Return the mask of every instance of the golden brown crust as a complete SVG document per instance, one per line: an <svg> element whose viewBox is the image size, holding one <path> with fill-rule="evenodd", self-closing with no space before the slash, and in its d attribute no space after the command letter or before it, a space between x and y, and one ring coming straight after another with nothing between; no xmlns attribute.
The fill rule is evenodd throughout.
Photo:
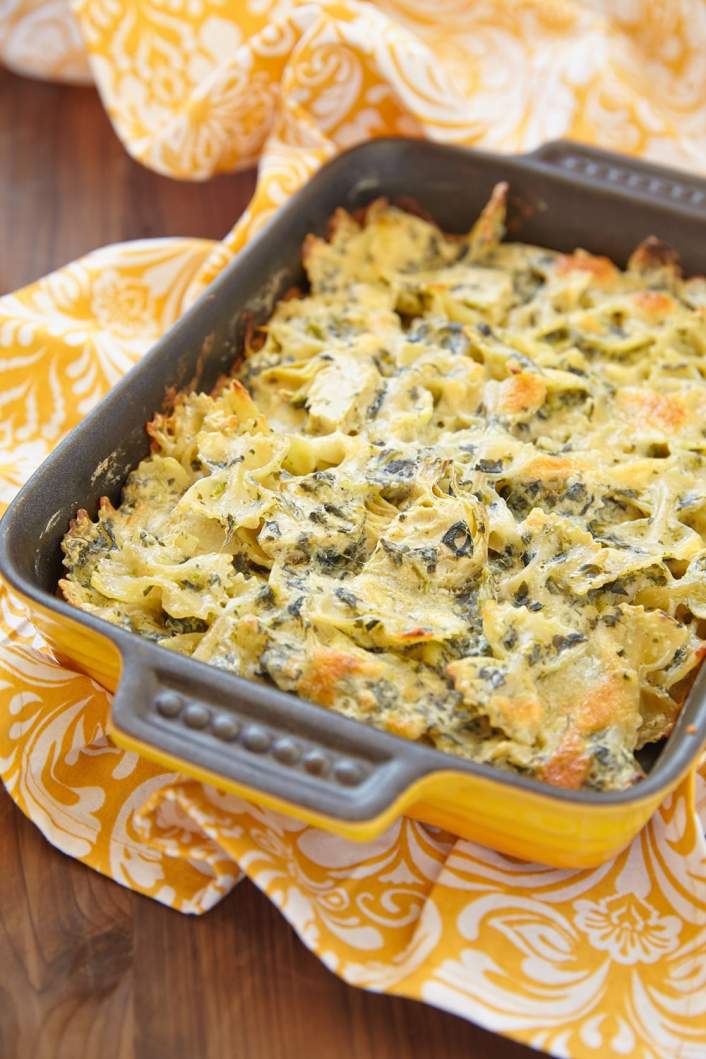
<svg viewBox="0 0 706 1059"><path fill-rule="evenodd" d="M680 274L681 268L679 257L674 248L656 236L649 236L638 246L629 259L628 268L633 271L643 274L666 268L676 274Z"/></svg>
<svg viewBox="0 0 706 1059"><path fill-rule="evenodd" d="M572 732L564 740L540 771L540 778L552 786L570 790L578 790L583 786L589 775L591 767L591 760L582 741L577 734Z"/></svg>
<svg viewBox="0 0 706 1059"><path fill-rule="evenodd" d="M618 275L617 267L606 257L591 254L580 249L569 255L563 255L558 262L556 270L558 276L567 276L574 272L585 273L589 275L592 283L600 287L606 287L614 283Z"/></svg>
<svg viewBox="0 0 706 1059"><path fill-rule="evenodd" d="M509 187L508 183L503 181L495 185L491 193L490 199L483 209L470 234L470 252L473 259L481 258L490 250L497 246L504 235L507 199Z"/></svg>
<svg viewBox="0 0 706 1059"><path fill-rule="evenodd" d="M359 673L364 670L365 664L358 658L332 648L320 647L314 651L298 684L298 691L304 697L320 705L330 707L334 704L339 685L343 678Z"/></svg>

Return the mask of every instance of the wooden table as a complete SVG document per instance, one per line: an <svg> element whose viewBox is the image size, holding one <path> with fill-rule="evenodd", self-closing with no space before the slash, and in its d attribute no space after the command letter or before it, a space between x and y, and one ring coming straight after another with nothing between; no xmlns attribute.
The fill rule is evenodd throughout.
<svg viewBox="0 0 706 1059"><path fill-rule="evenodd" d="M308 952L275 908L247 881L213 911L200 918L182 916L116 885L51 848L0 788L0 1059L349 1059L528 1059L537 1053L483 1031L459 1019L418 1003L371 994L346 986ZM59 87L20 79L0 71L0 292L9 291L103 243L159 235L222 236L243 209L253 189L254 174L246 173L192 185L158 177L132 162L118 143L93 89Z"/></svg>

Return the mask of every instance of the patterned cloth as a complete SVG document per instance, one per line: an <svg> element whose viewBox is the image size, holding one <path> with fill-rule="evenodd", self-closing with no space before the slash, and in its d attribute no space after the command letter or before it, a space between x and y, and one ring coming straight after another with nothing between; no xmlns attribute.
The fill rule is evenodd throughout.
<svg viewBox="0 0 706 1059"><path fill-rule="evenodd" d="M706 164L706 9L700 0L389 0L375 4L348 0L76 0L74 21L62 0L7 0L0 4L0 56L9 66L42 76L85 81L91 71L118 134L135 158L171 176L201 178L261 159L259 186L250 207L221 245L192 239L152 240L102 249L0 302L0 497L6 502L47 453L172 322L291 192L336 149L388 131L520 151L562 134L703 171ZM0 772L13 799L57 847L124 884L182 911L199 913L214 905L245 872L266 893L326 965L351 984L422 999L559 1056L703 1059L706 1054L706 856L696 797L704 782L695 775L670 797L628 851L598 870L569 871L522 863L403 819L372 844L352 844L163 770L110 744L104 733L111 697L89 679L58 665L9 593L0 596L0 621L8 637L0 649Z"/></svg>

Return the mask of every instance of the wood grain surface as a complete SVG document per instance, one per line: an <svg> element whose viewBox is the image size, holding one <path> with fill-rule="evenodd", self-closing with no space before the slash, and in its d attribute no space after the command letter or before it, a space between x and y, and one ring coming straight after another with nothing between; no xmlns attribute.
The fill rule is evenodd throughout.
<svg viewBox="0 0 706 1059"><path fill-rule="evenodd" d="M273 906L247 881L213 911L200 918L182 916L121 888L53 849L0 789L0 1059L375 1059L528 1059L536 1053L432 1008L409 1001L374 995L346 986L309 953ZM0 70L0 291L9 291L103 243L155 235L191 234L216 238L226 232L244 207L255 183L253 173L218 178L205 184L180 183L154 175L134 163L120 147L93 89L60 87L17 78Z"/></svg>

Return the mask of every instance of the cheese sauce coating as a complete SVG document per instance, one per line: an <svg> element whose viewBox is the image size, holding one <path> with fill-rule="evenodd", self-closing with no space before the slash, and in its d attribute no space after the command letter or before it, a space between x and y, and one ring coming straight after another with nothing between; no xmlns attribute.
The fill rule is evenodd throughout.
<svg viewBox="0 0 706 1059"><path fill-rule="evenodd" d="M568 788L622 789L641 777L634 750L669 733L704 652L700 637L706 613L706 280L682 280L673 254L654 238L639 246L625 270L580 250L569 254L503 241L506 186L499 185L468 237L446 237L434 224L379 200L358 220L338 210L327 241L310 235L303 250L310 291L281 301L237 372L212 394L190 393L148 425L153 451L130 475L117 511L104 499L95 521L80 511L64 540L64 596L72 604L170 648L439 749Z"/></svg>

